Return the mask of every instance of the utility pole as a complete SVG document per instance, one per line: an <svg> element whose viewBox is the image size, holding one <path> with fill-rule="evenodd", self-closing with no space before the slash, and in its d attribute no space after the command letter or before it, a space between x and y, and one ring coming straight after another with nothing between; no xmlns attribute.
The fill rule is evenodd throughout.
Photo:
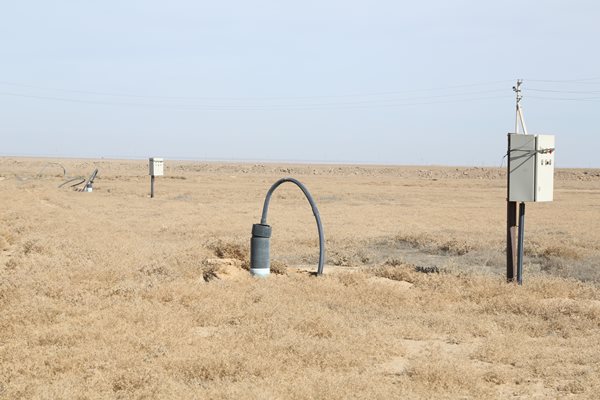
<svg viewBox="0 0 600 400"><path fill-rule="evenodd" d="M506 275L507 281L512 282L518 275L517 266L519 265L517 257L518 253L517 248L517 223L518 203L510 200L510 170L511 172L510 153L511 146L510 139L510 135L508 135L507 160L507 215L506 238L506 246L507 268ZM522 98L521 87L523 81L519 79L513 89L516 95L516 108L515 133L519 135L519 124L523 129L523 133L527 135L527 131L520 103ZM524 204L522 204L523 210L524 213Z"/></svg>

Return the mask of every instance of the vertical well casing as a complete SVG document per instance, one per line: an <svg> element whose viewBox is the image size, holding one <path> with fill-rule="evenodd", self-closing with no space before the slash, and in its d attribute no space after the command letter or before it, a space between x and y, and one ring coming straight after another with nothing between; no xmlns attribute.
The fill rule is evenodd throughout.
<svg viewBox="0 0 600 400"><path fill-rule="evenodd" d="M252 275L259 276L268 276L270 273L270 239L272 230L271 226L263 224L253 224L251 242L250 265L250 271Z"/></svg>

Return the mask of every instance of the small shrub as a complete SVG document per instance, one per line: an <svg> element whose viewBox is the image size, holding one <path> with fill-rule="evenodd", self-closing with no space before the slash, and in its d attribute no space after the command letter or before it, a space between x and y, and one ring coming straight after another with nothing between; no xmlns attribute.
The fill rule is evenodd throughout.
<svg viewBox="0 0 600 400"><path fill-rule="evenodd" d="M443 252L455 255L461 256L466 254L472 250L472 246L465 241L454 240L450 240L440 245L439 248Z"/></svg>
<svg viewBox="0 0 600 400"><path fill-rule="evenodd" d="M571 247L561 246L549 246L542 250L540 256L547 258L555 257L567 259L577 260L582 258L582 255L575 249Z"/></svg>
<svg viewBox="0 0 600 400"><path fill-rule="evenodd" d="M392 258L385 261L384 265L389 266L401 266L406 264L403 260L394 258Z"/></svg>
<svg viewBox="0 0 600 400"><path fill-rule="evenodd" d="M385 264L381 266L371 269L371 273L375 276L398 281L404 281L414 283L416 279L415 272L415 266L411 264L402 264L393 266L391 265Z"/></svg>
<svg viewBox="0 0 600 400"><path fill-rule="evenodd" d="M336 249L332 249L328 251L328 261L331 265L338 266L351 266L352 264L351 256L345 252L342 252Z"/></svg>
<svg viewBox="0 0 600 400"><path fill-rule="evenodd" d="M432 242L432 238L426 234L399 234L395 237L395 241L405 243L415 248L426 248Z"/></svg>
<svg viewBox="0 0 600 400"><path fill-rule="evenodd" d="M573 394L580 394L585 393L586 389L585 385L578 381L571 381L567 383L562 385L557 386L557 391L562 392Z"/></svg>
<svg viewBox="0 0 600 400"><path fill-rule="evenodd" d="M541 270L545 272L557 274L561 273L565 270L567 266L564 260L557 257L551 256L545 258L541 265Z"/></svg>
<svg viewBox="0 0 600 400"><path fill-rule="evenodd" d="M157 264L159 263L152 262L152 263L145 265L138 269L138 272L142 273L143 275L150 276L168 276L169 272L167 268L163 265Z"/></svg>
<svg viewBox="0 0 600 400"><path fill-rule="evenodd" d="M219 239L217 242L209 245L209 248L214 251L215 255L220 258L232 258L237 259L243 261L248 258L248 251L246 247L238 243L232 242L226 242Z"/></svg>
<svg viewBox="0 0 600 400"><path fill-rule="evenodd" d="M205 263L202 268L202 277L205 282L209 282L215 279L220 279L218 275L219 271L219 266L216 264L207 264Z"/></svg>
<svg viewBox="0 0 600 400"><path fill-rule="evenodd" d="M271 262L270 269L271 272L277 275L287 275L288 266L284 263L276 260Z"/></svg>
<svg viewBox="0 0 600 400"><path fill-rule="evenodd" d="M436 266L416 266L415 269L416 273L417 272L428 274L435 273L439 274L440 272L439 268Z"/></svg>
<svg viewBox="0 0 600 400"><path fill-rule="evenodd" d="M364 274L360 273L352 272L342 273L336 275L336 277L340 283L347 287L365 285L365 278Z"/></svg>

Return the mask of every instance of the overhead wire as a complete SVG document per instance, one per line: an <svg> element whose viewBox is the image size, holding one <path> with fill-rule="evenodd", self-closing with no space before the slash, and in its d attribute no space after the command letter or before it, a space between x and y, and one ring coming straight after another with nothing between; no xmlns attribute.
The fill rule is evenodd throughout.
<svg viewBox="0 0 600 400"><path fill-rule="evenodd" d="M600 97L577 98L559 97L553 97L537 96L533 95L535 96L526 96L529 98L545 100L569 101L573 101L592 102L598 102L600 101Z"/></svg>
<svg viewBox="0 0 600 400"><path fill-rule="evenodd" d="M389 108L425 105L446 104L512 98L511 94L501 95L507 90L491 88L500 83L508 83L509 79L492 81L427 88L373 92L304 96L207 97L181 96L169 96L123 93L57 88L3 81L0 81L0 85L18 87L38 90L77 94L104 98L69 97L51 94L25 93L10 91L0 91L0 96L5 96L74 103L111 106L158 108L181 110L216 111L275 111L320 110L375 108ZM563 90L555 88L532 87L528 91L548 94L589 95L600 94L600 90ZM594 102L600 101L600 96L571 96L565 97L528 95L527 98L546 100ZM528 81L543 84L562 84L571 83L600 84L599 77L561 80L528 79ZM149 101L116 101L105 97L136 99L143 99ZM489 89L462 91L455 91L459 89L482 87L490 87ZM499 94L496 96L478 96L485 94ZM185 102L172 102L175 100L185 100Z"/></svg>
<svg viewBox="0 0 600 400"><path fill-rule="evenodd" d="M526 91L535 93L532 95L527 95L528 98L543 100L578 102L590 102L594 103L600 101L600 91L595 86L589 88L592 90L581 90L584 88L574 90L567 88L561 85L568 84L580 84L589 86L594 85L600 85L600 77L559 80L541 79L528 79L528 81L549 86L547 87L528 87ZM539 95L534 94L539 92Z"/></svg>
<svg viewBox="0 0 600 400"><path fill-rule="evenodd" d="M587 78L566 79L562 80L540 79L524 79L525 81L530 82L550 83L565 84L600 84L600 82L593 82L596 81L600 81L600 77L589 77Z"/></svg>
<svg viewBox="0 0 600 400"><path fill-rule="evenodd" d="M510 80L498 80L493 81L425 88L389 91L382 91L358 93L348 93L329 95L297 96L237 96L231 97L189 96L169 96L122 93L56 88L4 81L0 81L0 85L28 88L49 91L55 91L67 93L74 93L101 96L152 99L175 100L238 100L245 101L268 100L277 100L335 98L381 96L436 91L448 90L482 86L487 86L495 84L512 82Z"/></svg>
<svg viewBox="0 0 600 400"><path fill-rule="evenodd" d="M215 111L223 110L228 111L296 110L349 108L398 107L416 105L423 105L465 102L498 98L507 98L508 95L476 97L463 97L484 94L504 92L504 90L494 90L423 96L347 101L342 102L298 103L266 104L241 104L213 103L195 104L153 103L121 102L72 98L26 94L10 92L0 92L0 96L7 96L76 103L116 106L124 106L181 109ZM460 97L453 99L437 101L437 99Z"/></svg>
<svg viewBox="0 0 600 400"><path fill-rule="evenodd" d="M600 93L600 90L584 91L561 90L543 89L531 88L527 88L527 91L541 92L550 93L559 93L580 94L593 94Z"/></svg>

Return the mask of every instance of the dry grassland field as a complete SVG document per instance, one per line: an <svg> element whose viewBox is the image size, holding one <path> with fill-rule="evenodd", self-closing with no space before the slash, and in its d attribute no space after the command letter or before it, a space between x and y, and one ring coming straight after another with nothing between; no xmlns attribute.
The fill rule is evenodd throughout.
<svg viewBox="0 0 600 400"><path fill-rule="evenodd" d="M150 199L147 161L28 159L0 157L0 399L234 399L600 398L600 170L557 170L555 176L555 202L528 204L525 240L524 286L505 283L505 170L490 168L237 164L165 161L165 176L156 178L156 198ZM317 229L309 204L295 185L285 183L274 194L270 209L272 273L268 279L251 278L247 270L252 223L259 223L265 194L272 183L283 176L294 176L306 185L317 202L324 226L327 254L324 276L314 276L319 255ZM100 169L91 194L57 187L69 177L90 174L94 168Z"/></svg>

